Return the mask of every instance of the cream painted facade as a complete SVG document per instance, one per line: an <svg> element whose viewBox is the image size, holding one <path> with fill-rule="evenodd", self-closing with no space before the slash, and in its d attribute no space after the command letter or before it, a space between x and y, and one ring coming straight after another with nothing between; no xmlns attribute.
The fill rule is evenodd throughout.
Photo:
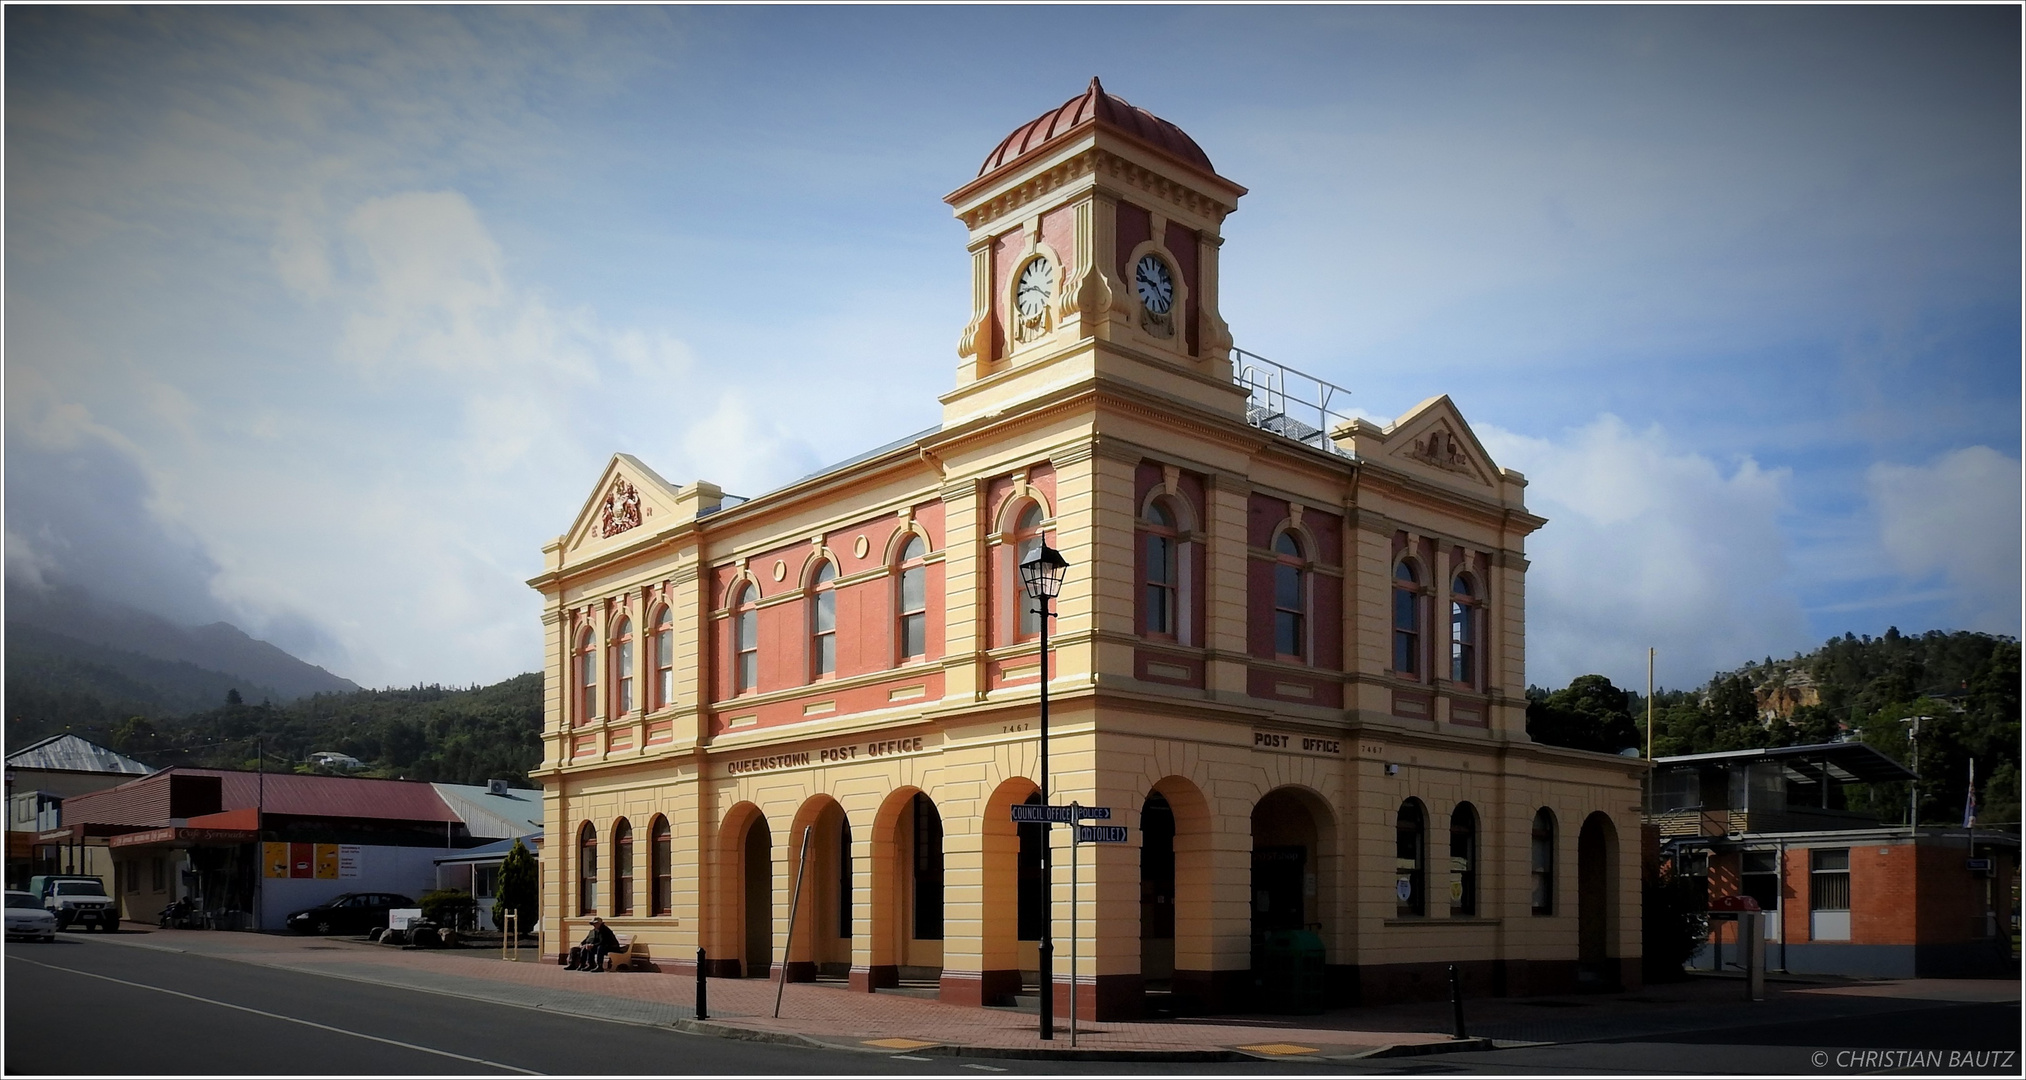
<svg viewBox="0 0 2026 1080"><path fill-rule="evenodd" d="M1015 134L950 202L970 232L975 296L941 426L747 502L705 482L671 485L634 457L616 455L565 534L544 548L546 732L543 909L550 951L576 940L595 911L667 969L689 966L703 947L714 973L841 979L857 990L933 978L947 1000L990 1004L1034 981L1035 828L1023 839L1008 810L1037 791L1037 643L1022 625L1013 562L1022 544L1043 538L1071 562L1050 638L1051 802L1113 807L1132 842L1078 847L1080 894L1072 898L1068 830L1052 829L1057 993L1066 1005L1071 951L1085 1016L1138 1016L1152 992L1197 1009L1231 1008L1253 996L1255 945L1264 931L1308 927L1320 936L1337 1001L1442 994L1444 966L1459 963L1475 993L1637 984L1639 947L1639 781L1645 762L1534 745L1524 731L1525 537L1545 522L1524 510L1524 478L1493 463L1448 398L1431 398L1385 429L1360 421L1296 428L1275 420L1255 377L1246 386L1216 300L1221 223L1242 195L1181 132L1093 87Z"/></svg>

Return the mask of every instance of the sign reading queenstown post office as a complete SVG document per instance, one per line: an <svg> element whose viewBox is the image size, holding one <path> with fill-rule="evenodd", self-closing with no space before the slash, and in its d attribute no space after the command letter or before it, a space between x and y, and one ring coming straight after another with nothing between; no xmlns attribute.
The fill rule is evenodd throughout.
<svg viewBox="0 0 2026 1080"><path fill-rule="evenodd" d="M1336 756L1342 754L1342 741L1336 738L1309 736L1262 730L1254 730L1253 749L1290 753L1297 753Z"/></svg>
<svg viewBox="0 0 2026 1080"><path fill-rule="evenodd" d="M818 764L830 764L919 752L924 749L923 738L916 737L848 744L821 748L814 751L801 751L732 760L725 765L727 775L735 776L753 773L805 767Z"/></svg>

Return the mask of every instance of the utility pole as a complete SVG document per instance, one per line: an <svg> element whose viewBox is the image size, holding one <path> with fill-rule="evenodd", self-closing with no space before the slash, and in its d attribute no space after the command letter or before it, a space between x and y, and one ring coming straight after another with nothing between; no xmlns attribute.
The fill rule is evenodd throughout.
<svg viewBox="0 0 2026 1080"><path fill-rule="evenodd" d="M1911 784L1909 812L1909 834L1917 836L1918 822L1918 793L1919 789L1918 754L1918 737L1921 721L1934 719L1920 714L1901 720L1910 725L1908 735L1911 745L1912 770L1915 774Z"/></svg>

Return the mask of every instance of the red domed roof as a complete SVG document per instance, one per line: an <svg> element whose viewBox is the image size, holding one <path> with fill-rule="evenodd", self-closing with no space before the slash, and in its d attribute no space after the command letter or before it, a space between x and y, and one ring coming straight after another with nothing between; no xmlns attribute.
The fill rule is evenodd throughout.
<svg viewBox="0 0 2026 1080"><path fill-rule="evenodd" d="M1019 158L1031 150L1057 136L1088 123L1101 123L1213 175L1215 171L1205 152L1178 127L1105 91L1094 76L1085 92L1019 128L1005 138L985 160L978 173L980 177Z"/></svg>

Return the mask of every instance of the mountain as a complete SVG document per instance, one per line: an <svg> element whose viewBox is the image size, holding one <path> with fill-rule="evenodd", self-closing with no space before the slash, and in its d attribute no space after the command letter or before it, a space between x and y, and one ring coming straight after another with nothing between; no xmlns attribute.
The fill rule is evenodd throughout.
<svg viewBox="0 0 2026 1080"><path fill-rule="evenodd" d="M13 668L13 639L18 625L45 632L33 636L34 652L45 657L60 657L92 667L110 667L125 677L154 687L152 700L167 700L204 682L189 673L137 664L133 657L186 665L205 672L221 673L251 701L263 695L287 701L320 693L346 693L360 688L350 680L303 661L224 622L189 628L118 602L97 597L74 585L27 586L9 578L6 588L10 697L16 672ZM102 700L130 694L132 689L111 682L92 695ZM80 688L89 681L82 668L66 667L73 687ZM194 708L213 706L223 699L222 691Z"/></svg>

